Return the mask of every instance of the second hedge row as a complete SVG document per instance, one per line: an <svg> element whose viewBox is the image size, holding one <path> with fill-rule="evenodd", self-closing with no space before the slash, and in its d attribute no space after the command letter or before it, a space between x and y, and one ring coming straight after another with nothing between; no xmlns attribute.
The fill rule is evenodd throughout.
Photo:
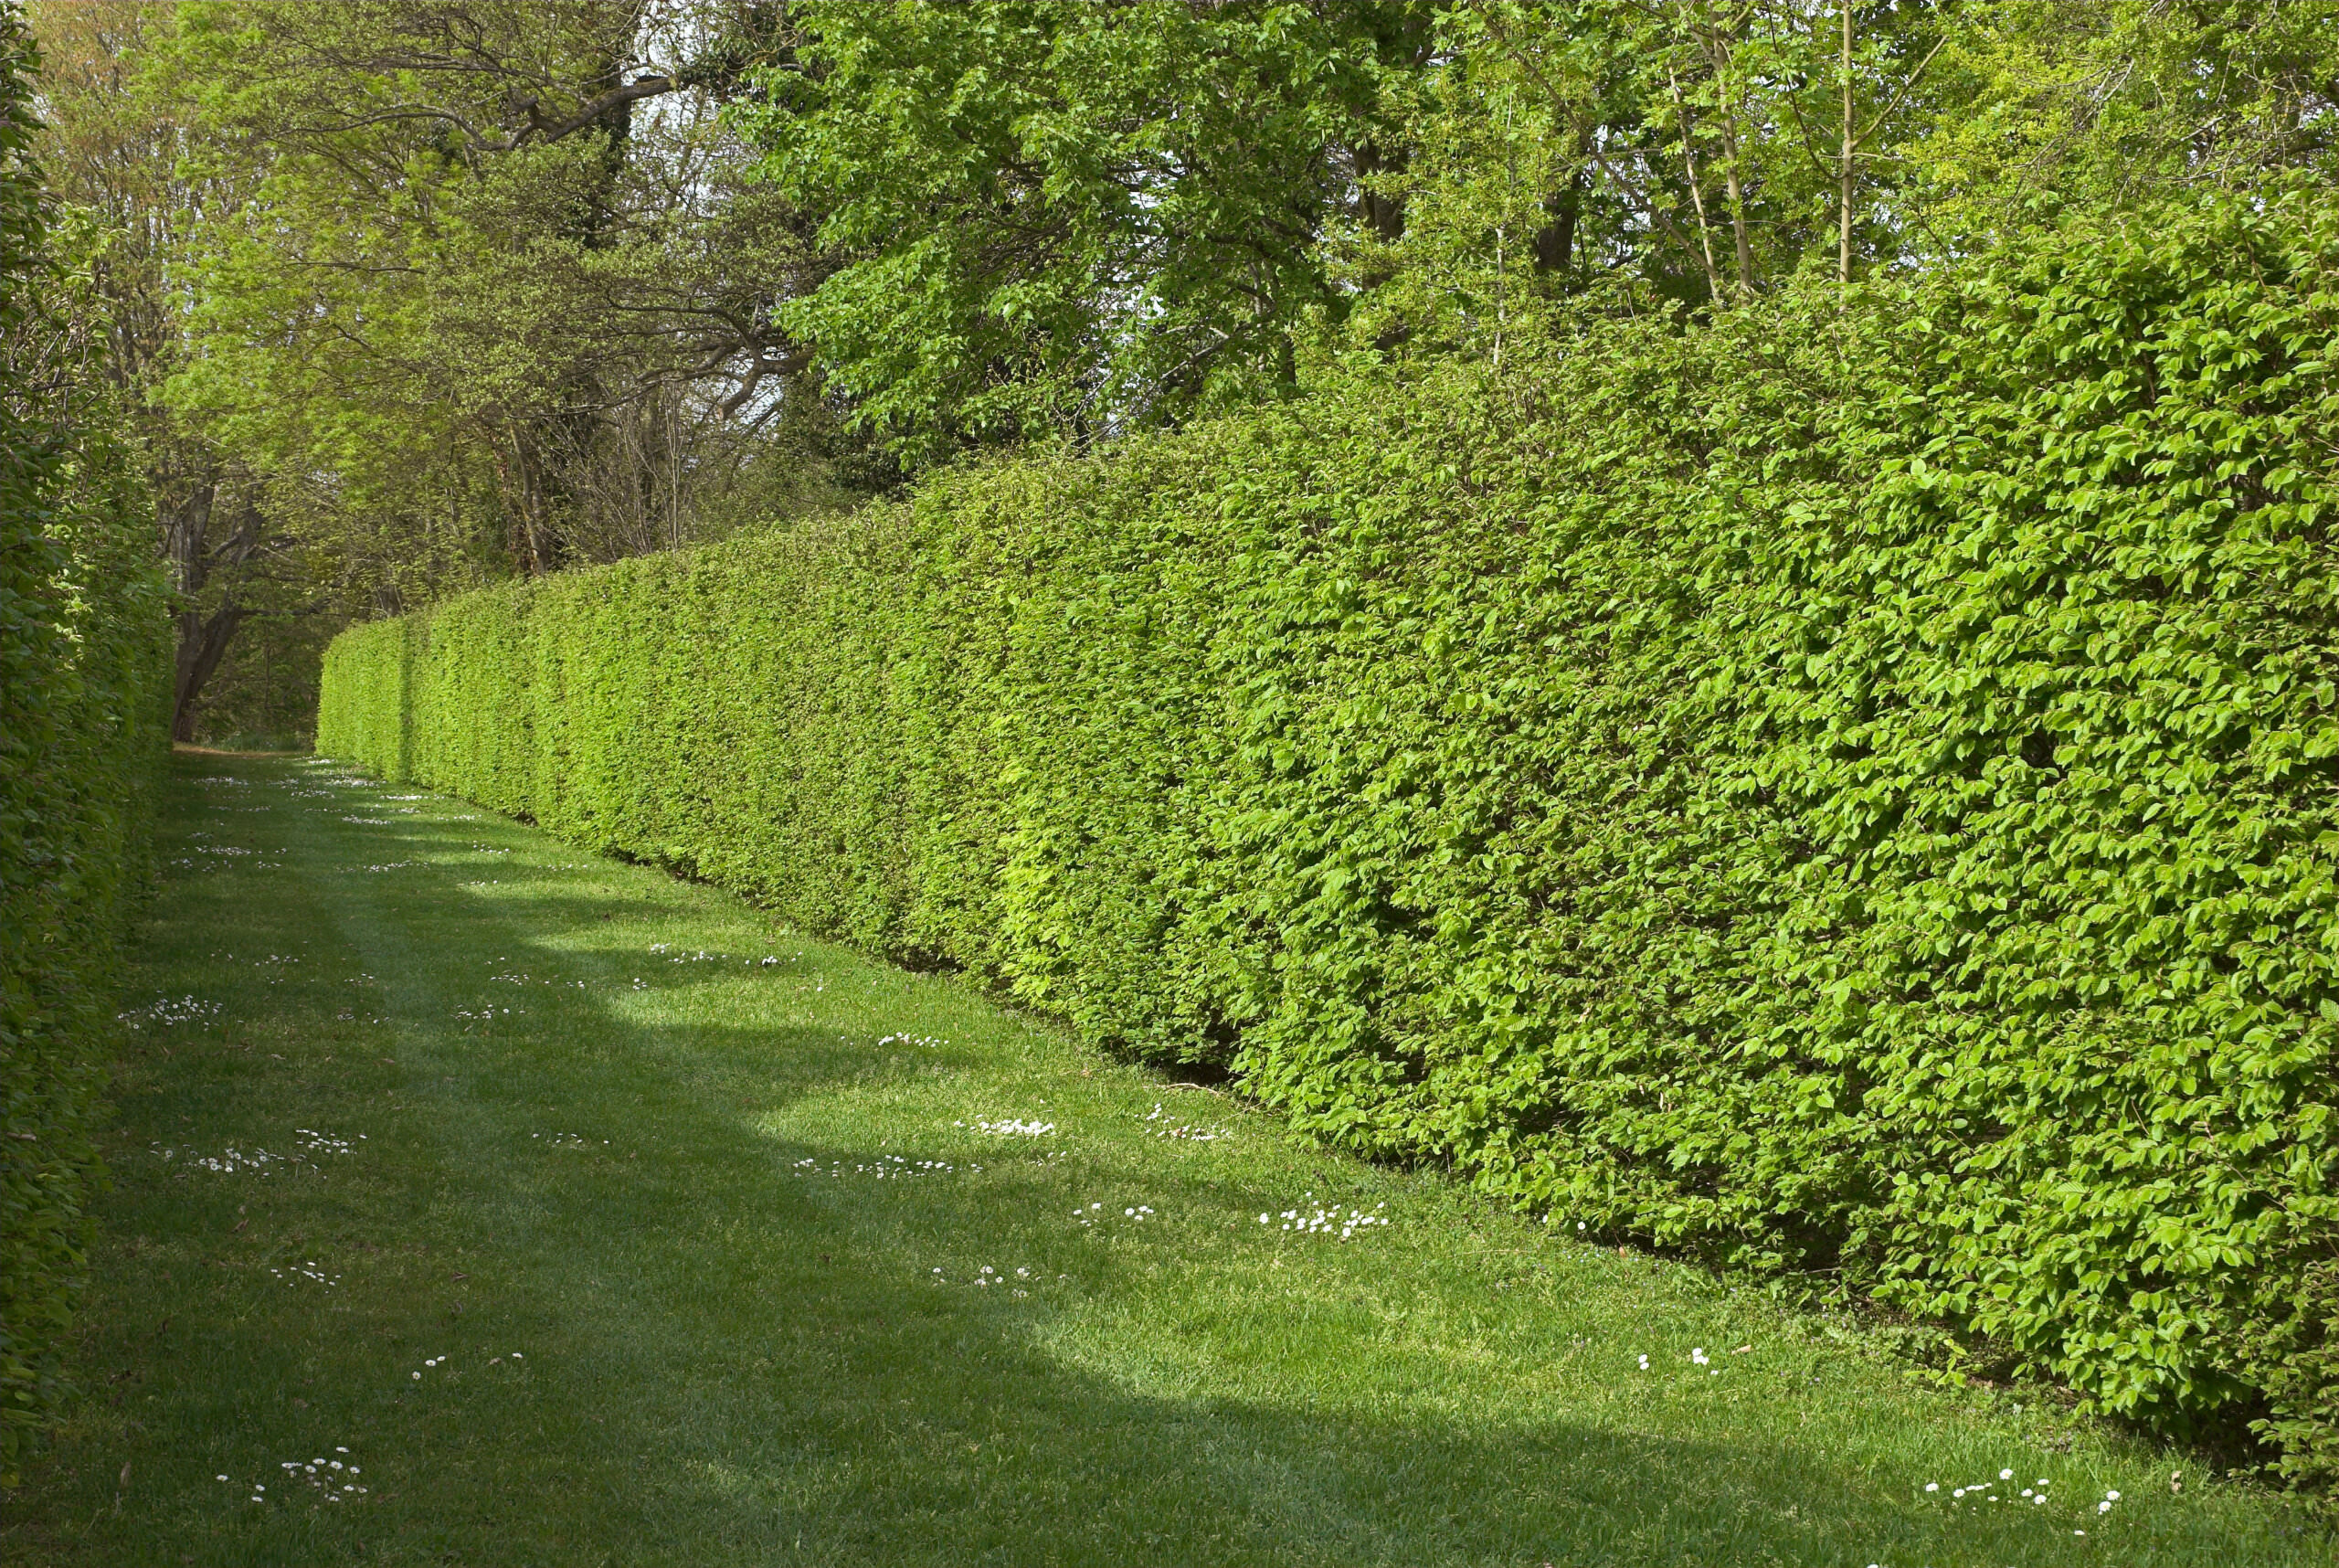
<svg viewBox="0 0 2339 1568"><path fill-rule="evenodd" d="M2315 218L2281 213L2076 235L1890 290L1751 306L1705 328L1617 321L1561 334L1501 371L1340 369L1312 397L1087 460L1035 458L960 472L831 529L779 534L493 590L348 632L329 655L320 749L744 891L874 949L963 965L1127 1054L1221 1064L1318 1136L1379 1157L1440 1161L1576 1233L1641 1237L1752 1268L1826 1271L2079 1388L2101 1405L2168 1426L2254 1416L2301 1476L2333 1464L2339 1166L2339 620L2331 450L2339 242Z"/></svg>

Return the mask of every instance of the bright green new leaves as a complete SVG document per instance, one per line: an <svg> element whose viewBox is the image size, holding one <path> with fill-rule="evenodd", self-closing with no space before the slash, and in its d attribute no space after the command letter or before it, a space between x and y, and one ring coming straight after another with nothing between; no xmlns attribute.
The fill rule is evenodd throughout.
<svg viewBox="0 0 2339 1568"><path fill-rule="evenodd" d="M2069 231L1912 281L1782 293L1686 333L1667 320L1596 320L1410 381L1371 363L1342 368L1312 396L1080 461L1043 457L953 472L834 533L786 535L499 591L349 633L329 661L321 747L531 817L567 837L689 868L880 949L958 962L1124 1052L1224 1065L1318 1136L1383 1158L1437 1160L1552 1221L1759 1268L1818 1273L1943 1322L2108 1408L2172 1427L2252 1412L2302 1474L2329 1454L2339 1044L2339 681L2328 429L2339 408L2339 228L2304 202L2259 217L2183 208Z"/></svg>
<svg viewBox="0 0 2339 1568"><path fill-rule="evenodd" d="M2304 171L2326 185L2335 171L2330 118L2339 77L2339 32L2328 9L2257 0L2170 7L2143 0L2066 0L2044 6L2019 0L1969 0L1948 13L1929 83L1927 121L1897 151L1906 158L1912 218L1934 245L2031 227L2059 210L2133 208L2183 187L2249 191L2289 172Z"/></svg>
<svg viewBox="0 0 2339 1568"><path fill-rule="evenodd" d="M780 320L817 347L830 380L854 398L861 418L924 456L960 441L1069 427L1094 434L1136 427L1290 386L1294 333L1334 300L1318 245L1328 222L1349 201L1356 152L1372 136L1378 76L1424 48L1427 16L1403 5L1090 5L1042 1L967 5L810 4L794 13L809 37L799 69L769 76L769 104L740 110L741 123L768 149L765 170L804 209L824 215L820 237L845 263L813 291L781 303Z"/></svg>
<svg viewBox="0 0 2339 1568"><path fill-rule="evenodd" d="M721 105L746 64L778 48L771 8L725 3L649 8L624 0L527 6L476 0L301 0L301 4L190 5L147 69L150 89L183 109L190 124L189 164L231 175L244 200L204 214L176 267L189 298L185 363L167 390L175 406L274 487L274 497L369 599L410 603L492 577L631 554L724 529L743 505L831 504L825 410L815 397L781 392L805 375L805 356L772 326L772 304L814 267L806 222L769 188L743 185L750 154L722 124Z"/></svg>
<svg viewBox="0 0 2339 1568"><path fill-rule="evenodd" d="M1010 0L952 6L815 3L793 8L791 50L731 118L763 151L759 172L817 223L831 270L776 301L777 318L860 422L913 461L932 461L970 442L1111 436L1284 395L1307 353L1337 341L1495 359L1557 299L1603 291L1623 310L1709 310L1786 286L1794 276L1925 264L2012 239L2066 211L2127 211L2205 183L2249 191L2297 171L2326 171L2333 29L2317 13L2265 0L2176 14L2151 0L1885 5L1813 5L1781 0L1476 0L1466 5L1083 5Z"/></svg>

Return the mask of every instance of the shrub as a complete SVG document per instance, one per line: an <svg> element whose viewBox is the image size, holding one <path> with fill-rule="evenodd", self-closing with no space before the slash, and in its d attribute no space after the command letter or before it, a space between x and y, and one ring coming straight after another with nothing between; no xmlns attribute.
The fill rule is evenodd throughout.
<svg viewBox="0 0 2339 1568"><path fill-rule="evenodd" d="M168 666L166 608L151 552L152 514L104 409L58 386L100 384L79 358L89 351L87 320L70 320L66 281L47 249L39 174L25 152L30 132L29 50L14 11L0 15L0 1485L13 1484L28 1445L62 1394L59 1347L79 1285L88 1194L102 1170L91 1136L122 922L143 864L153 789L164 746Z"/></svg>
<svg viewBox="0 0 2339 1568"><path fill-rule="evenodd" d="M1613 318L1553 334L1502 367L1339 366L1309 397L1084 461L1046 454L951 474L849 524L549 578L352 631L328 655L319 747L741 889L873 948L962 964L1125 1053L1222 1064L1318 1137L1377 1157L1438 1161L1575 1233L1636 1236L1741 1266L1815 1272L1992 1341L2104 1408L2163 1426L2254 1416L2305 1475L2329 1454L2330 1380L2313 1371L2334 1301L2339 705L2330 450L2337 235L2307 207L2066 233L1938 274L1749 305L1703 327Z"/></svg>

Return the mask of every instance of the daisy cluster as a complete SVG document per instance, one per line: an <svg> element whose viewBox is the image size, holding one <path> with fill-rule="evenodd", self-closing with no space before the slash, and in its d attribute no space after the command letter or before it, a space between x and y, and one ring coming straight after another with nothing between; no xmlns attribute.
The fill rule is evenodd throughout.
<svg viewBox="0 0 2339 1568"><path fill-rule="evenodd" d="M324 1500L336 1503L367 1495L368 1488L354 1479L363 1473L358 1466L344 1459L318 1457L305 1461L297 1459L280 1462L279 1467L288 1485L304 1485L323 1494ZM250 1502L257 1504L267 1502L267 1484L256 1481L251 1488ZM351 1451L344 1446L336 1446L333 1453L344 1457ZM229 1483L230 1478L223 1473L216 1478L220 1483Z"/></svg>
<svg viewBox="0 0 2339 1568"><path fill-rule="evenodd" d="M150 1143L150 1149L166 1162L180 1160L192 1167L227 1173L247 1170L259 1171L265 1176L269 1165L280 1162L297 1164L304 1162L304 1158L326 1154L345 1155L353 1151L353 1143L313 1129L296 1128L296 1153L276 1154L260 1148L247 1151L232 1144L219 1156L206 1156L185 1150Z"/></svg>
<svg viewBox="0 0 2339 1568"><path fill-rule="evenodd" d="M882 1049L891 1045L899 1045L927 1049L937 1049L947 1046L947 1042L939 1038L917 1036L905 1033L886 1035L876 1042L876 1048Z"/></svg>
<svg viewBox="0 0 2339 1568"><path fill-rule="evenodd" d="M1233 1137L1231 1130L1222 1128L1181 1124L1174 1126L1152 1126L1166 1119L1161 1105L1157 1103L1152 1111L1144 1120L1151 1136L1171 1139L1199 1141L1224 1140Z"/></svg>
<svg viewBox="0 0 2339 1568"><path fill-rule="evenodd" d="M1053 1122L1011 1119L996 1121L979 1119L972 1124L976 1129L988 1135L1000 1136L1040 1137L1053 1133L1056 1129ZM963 1128L968 1124L955 1121L953 1126Z"/></svg>
<svg viewBox="0 0 2339 1568"><path fill-rule="evenodd" d="M193 1022L201 1018L217 1015L223 1011L223 1004L217 1001L205 1001L191 995L175 999L166 997L159 1000L148 1008L122 1013L117 1016L134 1029L146 1022L167 1026Z"/></svg>
<svg viewBox="0 0 2339 1568"><path fill-rule="evenodd" d="M271 1275L289 1283L303 1279L330 1287L338 1284L342 1277L337 1274L328 1276L312 1260L286 1269L270 1268Z"/></svg>
<svg viewBox="0 0 2339 1568"><path fill-rule="evenodd" d="M842 1161L831 1161L823 1172L815 1158L796 1161L792 1169L810 1174L826 1174L835 1178L849 1175L865 1175L874 1179L903 1180L919 1176L953 1173L958 1169L952 1162L942 1160L926 1160L911 1161L902 1156L884 1156L865 1163L855 1163L848 1167ZM968 1166L968 1170L979 1172L982 1168L979 1163Z"/></svg>
<svg viewBox="0 0 2339 1568"><path fill-rule="evenodd" d="M2002 1467L1995 1482L1985 1481L1951 1489L1948 1496L1953 1506L1961 1506L1968 1500L1994 1504L2007 1502L2044 1506L2049 1499L2049 1481L2043 1477L2018 1489L2015 1485L2016 1472L2010 1467ZM2094 1504L2098 1517L2110 1513L2122 1497L2117 1489L2109 1489ZM1942 1490L1939 1482L1927 1482L1923 1489L1927 1494L1936 1494ZM2075 1530L2074 1534L2085 1534L2084 1531Z"/></svg>
<svg viewBox="0 0 2339 1568"><path fill-rule="evenodd" d="M550 986L561 986L577 989L587 989L584 980L560 981L549 979L537 980L522 973L513 972L489 976L490 981L524 985L534 983Z"/></svg>
<svg viewBox="0 0 2339 1568"><path fill-rule="evenodd" d="M1074 1209L1074 1217L1085 1228L1109 1223L1113 1217L1103 1202L1093 1202L1085 1209ZM1120 1217L1129 1223L1141 1224L1155 1217L1155 1211L1148 1204L1124 1208Z"/></svg>
<svg viewBox="0 0 2339 1568"><path fill-rule="evenodd" d="M188 857L176 857L168 862L172 866L184 869L226 870L213 861ZM195 856L228 857L249 854L257 852L228 847L210 848L196 846L194 852ZM252 863L251 870L283 870L280 861L259 860Z"/></svg>
<svg viewBox="0 0 2339 1568"><path fill-rule="evenodd" d="M1369 1212L1349 1208L1344 1212L1337 1205L1327 1206L1309 1202L1306 1206L1280 1213L1280 1231L1308 1234L1328 1234L1338 1231L1339 1240L1346 1242L1362 1230L1374 1225L1385 1226L1391 1222L1377 1212L1386 1205L1378 1203ZM1265 1213L1258 1215L1260 1225L1276 1224L1278 1216Z"/></svg>
<svg viewBox="0 0 2339 1568"><path fill-rule="evenodd" d="M353 869L367 873L381 873L395 869L408 868L423 863L410 860L403 860L395 862L369 864Z"/></svg>
<svg viewBox="0 0 2339 1568"><path fill-rule="evenodd" d="M182 1160L190 1167L227 1173L255 1170L264 1176L270 1173L266 1167L273 1163L291 1160L296 1157L274 1154L260 1149L247 1151L231 1145L219 1156L205 1156L190 1151L154 1144L150 1146L165 1163Z"/></svg>
<svg viewBox="0 0 2339 1568"><path fill-rule="evenodd" d="M340 819L344 821L362 825L385 826L393 825L388 819L345 814Z"/></svg>
<svg viewBox="0 0 2339 1568"><path fill-rule="evenodd" d="M573 1133L531 1133L531 1139L545 1140L548 1147L564 1148L584 1148L591 1146L590 1140ZM601 1146L607 1146L609 1140L601 1140Z"/></svg>
<svg viewBox="0 0 2339 1568"><path fill-rule="evenodd" d="M1008 1287L1015 1297L1025 1297L1029 1293L1014 1282L1032 1280L1032 1272L1027 1266L1015 1268L1012 1279L1001 1271L985 1264L965 1282L975 1287ZM937 1286L950 1283L942 1267L935 1267L930 1276L930 1282Z"/></svg>
<svg viewBox="0 0 2339 1568"><path fill-rule="evenodd" d="M492 1004L488 1004L476 1011L456 1009L455 1016L467 1019L486 1020L501 1016L511 1016L516 1013L523 1013L526 1011L506 1007L500 1009Z"/></svg>
<svg viewBox="0 0 2339 1568"><path fill-rule="evenodd" d="M1952 1489L1952 1502L1962 1501L1969 1496L1982 1496L1990 1503L2001 1501L1999 1491L2014 1494L2016 1489L2012 1485L2016 1473L2012 1468L2001 1468L1997 1486L1985 1482ZM2020 1488L2019 1499L2043 1505L2047 1500L2048 1481L2041 1478L2032 1487ZM1938 1483L1928 1483L1929 1489Z"/></svg>
<svg viewBox="0 0 2339 1568"><path fill-rule="evenodd" d="M730 955L713 953L701 949L693 953L674 952L668 943L651 944L649 951L654 956L663 956L671 963L723 962L732 961Z"/></svg>

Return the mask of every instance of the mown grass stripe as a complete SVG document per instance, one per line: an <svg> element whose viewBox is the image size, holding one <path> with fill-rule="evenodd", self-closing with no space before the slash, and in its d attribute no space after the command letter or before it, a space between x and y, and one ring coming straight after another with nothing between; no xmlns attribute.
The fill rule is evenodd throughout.
<svg viewBox="0 0 2339 1568"><path fill-rule="evenodd" d="M1661 1262L1579 1245L1475 1202L1436 1176L1364 1167L1287 1139L1273 1117L1097 1057L947 980L905 974L803 938L733 897L577 851L468 807L281 761L182 759L166 831L172 873L129 983L132 999L194 996L220 1009L130 1034L110 1151L116 1171L78 1371L91 1396L0 1522L0 1558L60 1564L411 1563L2284 1563L2324 1561L2328 1543L2277 1498L2196 1474L2172 1497L2167 1472L2200 1462L2040 1409L2037 1394L1920 1391L1870 1338ZM1309 1202L1388 1216L1348 1240L1281 1228ZM296 1470L344 1447L365 1489L336 1504ZM214 1155L231 1144L286 1159L228 1173L158 1158L155 1147ZM1997 1504L1949 1497L2014 1468ZM350 1146L290 1160L302 1128ZM1050 1134L985 1134L978 1121L1052 1122ZM332 1285L269 1272L312 1265Z"/></svg>

